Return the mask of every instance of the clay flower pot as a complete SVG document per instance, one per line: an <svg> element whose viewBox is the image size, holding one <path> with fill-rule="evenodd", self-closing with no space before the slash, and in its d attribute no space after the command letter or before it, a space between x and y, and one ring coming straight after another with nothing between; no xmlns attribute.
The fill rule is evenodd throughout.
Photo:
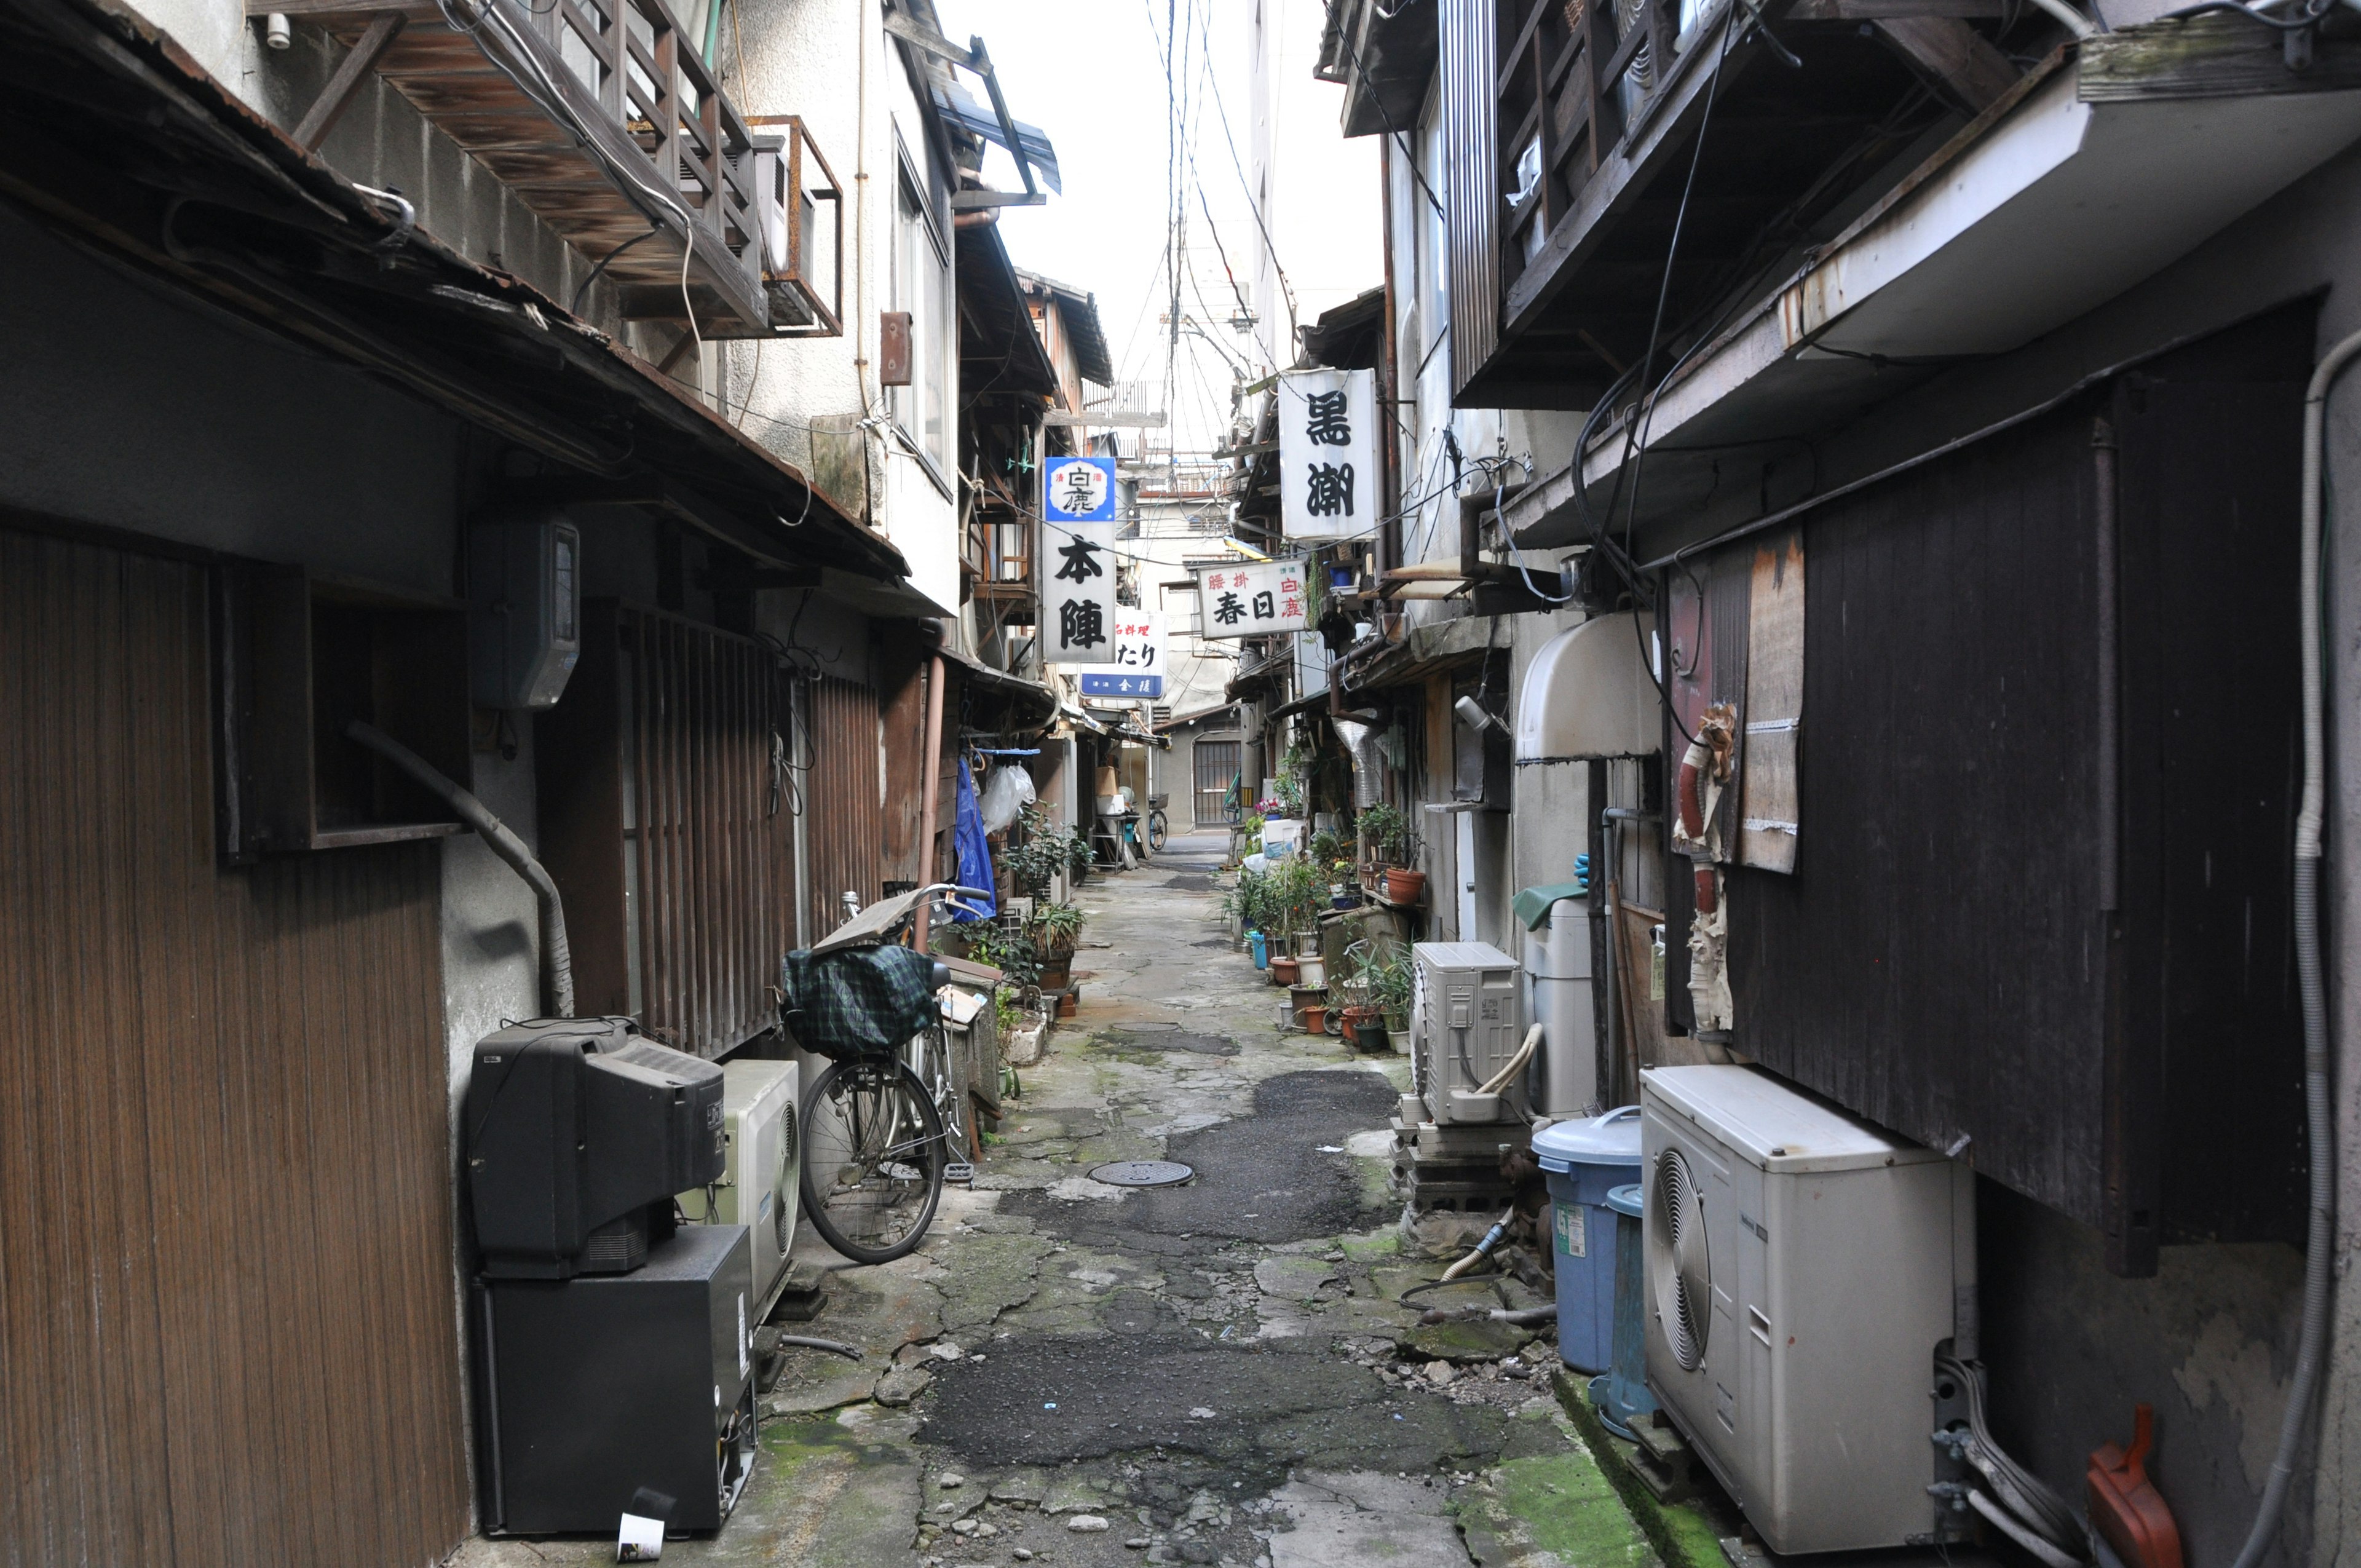
<svg viewBox="0 0 2361 1568"><path fill-rule="evenodd" d="M1360 1047L1374 1048L1384 1046L1384 1037L1379 1022L1381 1015L1378 1008L1363 1005L1350 1005L1342 1011L1341 1025L1344 1039Z"/></svg>
<svg viewBox="0 0 2361 1568"><path fill-rule="evenodd" d="M1302 1009L1303 1028L1305 1033L1316 1035L1326 1033L1326 1019L1327 1010L1323 1005L1312 1004Z"/></svg>
<svg viewBox="0 0 2361 1568"><path fill-rule="evenodd" d="M1268 959L1268 970L1274 982L1280 985L1292 986L1298 982L1300 972L1300 960L1292 957L1274 956Z"/></svg>
<svg viewBox="0 0 2361 1568"><path fill-rule="evenodd" d="M1415 904L1422 898L1426 881L1426 872L1390 866L1385 872L1387 897L1390 902L1401 905Z"/></svg>

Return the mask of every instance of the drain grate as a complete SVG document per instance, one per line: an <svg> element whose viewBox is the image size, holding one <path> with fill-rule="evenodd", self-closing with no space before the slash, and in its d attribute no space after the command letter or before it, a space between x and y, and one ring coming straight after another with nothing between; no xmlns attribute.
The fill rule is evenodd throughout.
<svg viewBox="0 0 2361 1568"><path fill-rule="evenodd" d="M1127 1160L1101 1165L1088 1173L1092 1179L1109 1185L1131 1188L1155 1188L1179 1185L1192 1180L1196 1173L1191 1167L1178 1162L1148 1160Z"/></svg>

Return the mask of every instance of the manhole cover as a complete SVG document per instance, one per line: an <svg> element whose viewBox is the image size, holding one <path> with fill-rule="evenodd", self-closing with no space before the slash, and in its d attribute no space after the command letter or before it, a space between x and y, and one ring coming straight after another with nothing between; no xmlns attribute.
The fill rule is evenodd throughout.
<svg viewBox="0 0 2361 1568"><path fill-rule="evenodd" d="M1131 1160L1100 1165L1088 1173L1091 1179L1104 1184L1134 1188L1153 1188L1177 1185L1192 1179L1195 1173L1191 1166L1171 1161Z"/></svg>

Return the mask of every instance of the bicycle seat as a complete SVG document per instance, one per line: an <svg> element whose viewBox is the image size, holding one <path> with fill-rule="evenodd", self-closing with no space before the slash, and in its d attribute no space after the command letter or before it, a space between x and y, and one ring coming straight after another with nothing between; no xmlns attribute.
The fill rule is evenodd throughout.
<svg viewBox="0 0 2361 1568"><path fill-rule="evenodd" d="M950 984L952 977L949 966L938 959L930 966L930 981L933 988L939 990Z"/></svg>

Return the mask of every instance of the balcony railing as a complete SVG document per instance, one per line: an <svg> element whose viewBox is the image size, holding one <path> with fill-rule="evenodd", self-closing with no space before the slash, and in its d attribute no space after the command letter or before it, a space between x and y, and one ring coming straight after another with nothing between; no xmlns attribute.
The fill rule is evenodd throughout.
<svg viewBox="0 0 2361 1568"><path fill-rule="evenodd" d="M2012 27L1997 0L1444 0L1443 103L1448 137L1455 382L1466 405L1586 408L1623 368L1646 357L1652 334L1695 324L1729 291L1793 262L1861 192L1881 188L2009 88L2017 70L1979 27Z"/></svg>
<svg viewBox="0 0 2361 1568"><path fill-rule="evenodd" d="M467 25L455 31L434 0L247 0L250 13L277 12L316 21L354 50L303 125L317 146L362 71L374 70L617 286L626 319L689 322L704 338L770 335L772 300L784 300L785 326L800 333L840 330L834 293L841 238L828 235L825 265L814 247L819 203L840 205L840 192L797 121L785 137L760 142L660 0L452 0L451 12ZM806 167L815 165L825 184L807 185ZM768 211L772 201L791 203L785 215ZM766 256L765 228L781 242Z"/></svg>

